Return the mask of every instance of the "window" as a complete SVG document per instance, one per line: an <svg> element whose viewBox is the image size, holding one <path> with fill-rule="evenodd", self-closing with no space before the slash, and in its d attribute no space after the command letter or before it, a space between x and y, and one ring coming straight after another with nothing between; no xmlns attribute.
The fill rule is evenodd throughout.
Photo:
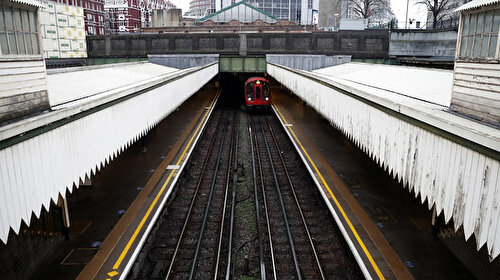
<svg viewBox="0 0 500 280"><path fill-rule="evenodd" d="M247 99L247 100L252 101L253 101L254 97L254 84L255 83L251 82L247 84L247 93L246 91L247 97L246 95Z"/></svg>
<svg viewBox="0 0 500 280"><path fill-rule="evenodd" d="M36 19L36 15L35 11L21 9L0 5L0 55L12 55L35 54L40 54L38 32L38 25Z"/></svg>
<svg viewBox="0 0 500 280"><path fill-rule="evenodd" d="M263 82L262 84L263 90L263 96L264 100L269 100L270 94L270 87L268 83L267 82Z"/></svg>
<svg viewBox="0 0 500 280"><path fill-rule="evenodd" d="M262 90L261 86L257 86L256 88L255 86L255 98L259 100L261 99L261 90Z"/></svg>
<svg viewBox="0 0 500 280"><path fill-rule="evenodd" d="M459 57L470 58L498 58L498 38L500 26L500 9L496 9L480 13L476 13L465 15L464 17L461 36L461 43Z"/></svg>

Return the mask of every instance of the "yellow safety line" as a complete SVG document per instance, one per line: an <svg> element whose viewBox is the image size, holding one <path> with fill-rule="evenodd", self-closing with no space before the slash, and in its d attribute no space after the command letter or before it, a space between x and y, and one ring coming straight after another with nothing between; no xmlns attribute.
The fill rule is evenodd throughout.
<svg viewBox="0 0 500 280"><path fill-rule="evenodd" d="M319 177L321 181L328 191L333 200L334 200L335 204L341 213L355 237L357 241L363 250L363 251L367 257L375 271L379 279L385 279L377 265L366 247L364 243L361 239L353 225L335 196L321 173L301 143L291 127L287 126L286 128L289 129L296 141L299 145L305 155ZM288 124L288 121L284 117L277 106L273 103L274 107L277 111L280 116L285 123Z"/></svg>
<svg viewBox="0 0 500 280"><path fill-rule="evenodd" d="M138 226L120 255L113 267L115 270L119 268L123 260L127 254L129 250L145 223L156 204L159 199L166 188L176 170L174 168L170 173L167 179L151 204L149 208ZM209 109L204 115L202 120L199 124L180 157L176 164L177 166L181 163L184 158L194 139L201 127L208 115L210 111ZM212 107L219 94L217 94L210 104L210 108Z"/></svg>

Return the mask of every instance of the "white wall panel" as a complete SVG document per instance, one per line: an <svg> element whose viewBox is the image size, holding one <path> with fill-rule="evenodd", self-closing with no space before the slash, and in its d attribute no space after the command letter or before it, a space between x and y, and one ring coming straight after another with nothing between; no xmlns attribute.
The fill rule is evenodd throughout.
<svg viewBox="0 0 500 280"><path fill-rule="evenodd" d="M382 167L407 186L416 196L420 194L422 203L427 202L430 209L434 204L438 214L443 212L447 223L452 217L456 231L462 225L467 239L474 233L479 248L486 243L490 257L495 258L500 252L500 186L499 161L427 130L413 122L406 121L346 94L334 86L330 86L313 79L318 77L303 71L292 71L268 63L268 73L292 91L322 115Z"/></svg>
<svg viewBox="0 0 500 280"><path fill-rule="evenodd" d="M218 65L214 64L169 82L159 87L61 126L42 134L1 150L0 153L0 238L5 244L11 227L17 234L22 220L29 224L32 213L38 216L42 206L49 208L51 200L57 201L59 194L64 197L68 188L71 192L74 184L78 187L78 182L108 163L175 109L213 77L218 73Z"/></svg>

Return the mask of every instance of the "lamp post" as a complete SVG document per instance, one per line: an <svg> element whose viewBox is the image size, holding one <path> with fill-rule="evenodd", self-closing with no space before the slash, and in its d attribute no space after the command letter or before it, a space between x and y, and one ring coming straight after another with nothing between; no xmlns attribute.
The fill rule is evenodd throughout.
<svg viewBox="0 0 500 280"><path fill-rule="evenodd" d="M337 13L333 14L333 31L338 31L339 27L339 16L341 16Z"/></svg>
<svg viewBox="0 0 500 280"><path fill-rule="evenodd" d="M406 14L405 25L405 29L407 29L408 21L408 12L409 4L409 0L407 0Z"/></svg>

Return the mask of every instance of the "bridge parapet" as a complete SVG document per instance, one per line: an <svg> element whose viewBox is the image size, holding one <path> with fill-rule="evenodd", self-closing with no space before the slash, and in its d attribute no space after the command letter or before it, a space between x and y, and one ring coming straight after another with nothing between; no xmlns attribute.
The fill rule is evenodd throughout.
<svg viewBox="0 0 500 280"><path fill-rule="evenodd" d="M285 54L349 55L355 58L387 58L389 51L389 30L364 30L363 31L309 32L294 33L290 32L264 33L243 33L177 33L88 36L87 41L88 58L107 57L145 57L152 54L198 54L202 52L206 54L245 55Z"/></svg>
<svg viewBox="0 0 500 280"><path fill-rule="evenodd" d="M324 55L272 55L266 55L267 62L273 63L284 66L290 67L296 69L307 70L311 70L323 68L342 64L351 62L351 56L347 55L328 56Z"/></svg>
<svg viewBox="0 0 500 280"><path fill-rule="evenodd" d="M361 149L389 173L411 191L420 196L422 204L426 201L430 210L434 206L438 215L443 213L447 223L452 219L456 231L462 226L467 239L474 233L479 250L486 243L491 258L497 257L500 252L500 233L497 229L500 224L500 209L497 204L500 199L500 131L495 128L463 118L449 112L446 107L399 95L392 99L386 97L395 93L377 87L373 87L342 79L332 79L320 74L288 68L268 62L268 73L306 102L350 139Z"/></svg>
<svg viewBox="0 0 500 280"><path fill-rule="evenodd" d="M193 67L202 66L215 62L219 61L219 54L196 54L178 55L172 54L174 55L148 55L148 61L152 63L180 69L185 69Z"/></svg>

